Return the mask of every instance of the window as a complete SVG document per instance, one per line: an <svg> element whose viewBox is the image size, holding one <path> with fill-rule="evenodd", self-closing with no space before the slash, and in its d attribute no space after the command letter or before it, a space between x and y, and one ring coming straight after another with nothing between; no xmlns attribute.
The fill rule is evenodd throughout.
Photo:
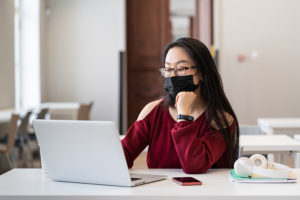
<svg viewBox="0 0 300 200"><path fill-rule="evenodd" d="M16 109L26 109L36 107L40 104L41 95L40 92L40 15L40 5L39 0L15 0L15 88L15 105Z"/></svg>

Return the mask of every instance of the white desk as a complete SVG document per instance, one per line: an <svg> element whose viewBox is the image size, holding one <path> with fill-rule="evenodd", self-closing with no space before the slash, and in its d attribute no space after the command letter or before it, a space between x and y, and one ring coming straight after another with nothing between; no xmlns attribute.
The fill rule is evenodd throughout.
<svg viewBox="0 0 300 200"><path fill-rule="evenodd" d="M198 186L181 186L171 181L171 178L177 176L188 176L179 169L149 169L131 170L131 172L140 173L147 173L168 175L169 179L132 188L126 187L120 187L96 185L58 182L54 182L41 175L41 169L15 169L0 176L0 199L10 200L11 199L53 199L57 200L66 199L117 199L146 200L150 199L159 200L174 200L181 199L188 200L192 199L219 200L233 200L237 199L242 200L280 200L300 200L300 186L299 182L290 184L259 184L233 183L229 181L229 170L212 170L204 174L190 175L202 181L204 185ZM300 169L295 169L294 171L298 179L300 178Z"/></svg>
<svg viewBox="0 0 300 200"><path fill-rule="evenodd" d="M284 134L289 136L294 139L294 135L299 134L300 134L300 118L258 118L258 124L260 127L262 132L268 135L279 134ZM292 163L293 158L288 154L286 153L281 157L285 157L286 162L288 163ZM275 154L274 160L276 161L281 158L279 158Z"/></svg>
<svg viewBox="0 0 300 200"><path fill-rule="evenodd" d="M49 108L48 112L50 113L51 117L51 119L76 119L77 117L78 110L80 106L80 103L76 102L44 102L46 103L42 103L37 107L32 109L34 114L35 113L41 112L39 111L44 108ZM21 115L25 115L27 111L28 110L16 110L13 108L9 108L11 109L0 110L0 124L9 122L12 113L17 113Z"/></svg>
<svg viewBox="0 0 300 200"><path fill-rule="evenodd" d="M300 134L300 118L258 118L258 124L261 128L262 132L266 133L267 135L278 134L285 134L291 136L289 137L293 137L296 134Z"/></svg>
<svg viewBox="0 0 300 200"><path fill-rule="evenodd" d="M300 165L296 158L297 158L296 154L300 152L300 142L296 141L296 140L285 135L240 135L240 148L242 152L242 154L248 154L261 153L265 154L270 153L276 153L280 155L284 152L288 152L292 154L294 156L295 162L295 166L300 168L299 164ZM280 157L280 158L279 162L284 163L285 163L283 157Z"/></svg>
<svg viewBox="0 0 300 200"><path fill-rule="evenodd" d="M240 135L240 148L241 146L243 148L243 152L260 152L265 153L272 152L276 152L291 151L300 152L300 142L296 141L296 140L285 135Z"/></svg>
<svg viewBox="0 0 300 200"><path fill-rule="evenodd" d="M9 122L10 120L12 111L6 110L1 110L0 113L0 124Z"/></svg>
<svg viewBox="0 0 300 200"><path fill-rule="evenodd" d="M78 111L80 106L80 103L72 102L46 102L41 104L40 105L40 106L36 108L32 109L34 114L37 114L43 108L49 108L48 113L50 114L50 118L53 119L77 120ZM11 117L11 114L14 113L20 114L20 116L22 116L26 114L27 110L16 110L13 108L6 108L8 109L4 109L0 110L0 137L3 137L4 134L8 132L8 125L10 121ZM31 119L35 119L33 118L35 117L31 118ZM30 121L31 124L31 120Z"/></svg>

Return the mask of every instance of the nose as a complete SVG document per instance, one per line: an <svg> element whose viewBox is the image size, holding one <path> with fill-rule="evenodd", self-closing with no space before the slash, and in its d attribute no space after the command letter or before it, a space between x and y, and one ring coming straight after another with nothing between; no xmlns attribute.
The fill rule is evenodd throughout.
<svg viewBox="0 0 300 200"><path fill-rule="evenodd" d="M177 70L175 69L173 69L171 75L171 77L176 76L177 76Z"/></svg>

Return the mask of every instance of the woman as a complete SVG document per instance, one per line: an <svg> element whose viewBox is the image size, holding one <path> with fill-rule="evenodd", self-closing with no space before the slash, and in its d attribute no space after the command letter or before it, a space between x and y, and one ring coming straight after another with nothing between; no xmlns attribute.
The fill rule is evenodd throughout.
<svg viewBox="0 0 300 200"><path fill-rule="evenodd" d="M160 70L165 79L164 88L168 93L164 98L150 103L146 105L139 115L137 121L130 127L126 136L122 141L128 167L131 168L134 160L143 150L148 144L147 163L149 168L182 168L185 173L202 173L213 167L222 168L227 168L232 166L237 157L238 143L239 136L238 122L233 110L224 92L221 79L210 53L206 46L201 42L195 39L187 38L181 38L174 42L169 44L164 51L163 60L164 67Z"/></svg>

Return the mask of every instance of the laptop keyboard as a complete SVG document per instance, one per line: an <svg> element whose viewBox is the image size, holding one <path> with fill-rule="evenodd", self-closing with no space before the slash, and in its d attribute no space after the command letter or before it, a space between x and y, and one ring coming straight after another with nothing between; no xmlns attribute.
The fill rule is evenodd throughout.
<svg viewBox="0 0 300 200"><path fill-rule="evenodd" d="M131 181L134 181L142 179L143 178L131 178Z"/></svg>

